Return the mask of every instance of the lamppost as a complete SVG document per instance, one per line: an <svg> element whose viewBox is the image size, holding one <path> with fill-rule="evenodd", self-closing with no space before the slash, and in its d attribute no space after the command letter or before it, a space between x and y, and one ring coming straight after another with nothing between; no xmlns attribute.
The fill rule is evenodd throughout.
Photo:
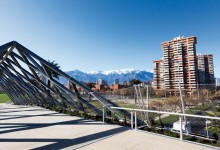
<svg viewBox="0 0 220 150"><path fill-rule="evenodd" d="M212 123L210 122L212 121L206 120L205 124L206 122L206 133L207 137L209 137L208 132L208 124Z"/></svg>

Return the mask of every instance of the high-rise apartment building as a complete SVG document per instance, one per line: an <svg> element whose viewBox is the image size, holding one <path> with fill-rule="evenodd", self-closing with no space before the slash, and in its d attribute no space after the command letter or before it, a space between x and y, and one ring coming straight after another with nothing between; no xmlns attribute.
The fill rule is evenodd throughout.
<svg viewBox="0 0 220 150"><path fill-rule="evenodd" d="M199 84L207 84L214 83L214 76L213 59L213 55L200 55L196 56L196 49L197 39L195 36L187 37L180 37L180 36L170 41L164 42L162 44L163 55L163 59L161 60L154 61L154 87L158 89L177 89L179 86L179 82L181 87L190 91L197 88Z"/></svg>
<svg viewBox="0 0 220 150"><path fill-rule="evenodd" d="M211 54L204 55L200 54L197 55L198 69L198 79L200 84L211 84L215 83L214 72L213 59L213 55Z"/></svg>
<svg viewBox="0 0 220 150"><path fill-rule="evenodd" d="M113 84L115 84L113 85L119 84L119 79L115 79Z"/></svg>
<svg viewBox="0 0 220 150"><path fill-rule="evenodd" d="M180 81L181 87L188 89L195 89L197 86L197 82L198 82L197 77L197 73L196 52L196 48L197 38L194 36L191 37L185 37L187 38L182 37L178 37L173 39L173 40L165 42L162 43L163 54L164 62L164 80L165 88L172 89L178 88L178 85Z"/></svg>
<svg viewBox="0 0 220 150"><path fill-rule="evenodd" d="M164 71L163 60L158 60L154 61L154 85L156 89L163 89L165 87L164 82L164 76L163 78L164 74Z"/></svg>
<svg viewBox="0 0 220 150"><path fill-rule="evenodd" d="M97 81L96 79L96 85L103 85L107 86L108 85L106 81L102 79L98 79Z"/></svg>

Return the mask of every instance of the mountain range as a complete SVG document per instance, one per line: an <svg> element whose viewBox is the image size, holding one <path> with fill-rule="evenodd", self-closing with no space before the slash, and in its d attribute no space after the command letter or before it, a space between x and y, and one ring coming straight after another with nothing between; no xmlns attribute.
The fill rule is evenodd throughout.
<svg viewBox="0 0 220 150"><path fill-rule="evenodd" d="M133 79L137 79L143 82L150 81L154 80L153 79L153 73L149 71L143 70L142 71L131 68L131 69L110 70L106 71L97 71L87 72L83 72L79 70L67 71L66 73L70 76L79 81L86 82L96 82L96 80L101 79L105 80L108 84L108 85L112 85L115 79L119 79L119 83L123 83L125 81L129 81ZM67 84L67 80L65 78L61 77L60 76L59 81L63 84Z"/></svg>

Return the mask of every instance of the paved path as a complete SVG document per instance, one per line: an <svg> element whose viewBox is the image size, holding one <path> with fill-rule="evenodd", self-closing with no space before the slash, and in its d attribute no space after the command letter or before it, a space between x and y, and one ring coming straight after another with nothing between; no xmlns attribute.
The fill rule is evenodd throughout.
<svg viewBox="0 0 220 150"><path fill-rule="evenodd" d="M43 149L47 150L52 149L54 150L59 149L69 149L92 150L140 150L144 149L151 150L210 150L211 148L178 140L151 134L145 132L130 130L128 128L115 125L103 124L99 122L84 119L77 117L69 116L38 107L18 106L6 104L0 104L0 150L15 150L38 149Z"/></svg>

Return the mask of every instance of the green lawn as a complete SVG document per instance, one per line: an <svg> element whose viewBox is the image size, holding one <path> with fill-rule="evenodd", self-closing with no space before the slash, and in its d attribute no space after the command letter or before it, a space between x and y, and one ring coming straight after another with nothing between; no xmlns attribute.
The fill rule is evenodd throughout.
<svg viewBox="0 0 220 150"><path fill-rule="evenodd" d="M174 115L170 115L161 119L163 124L173 123L177 121L178 121L179 117L180 116ZM158 123L159 123L159 120L155 121Z"/></svg>
<svg viewBox="0 0 220 150"><path fill-rule="evenodd" d="M10 101L10 99L7 94L0 94L0 103L4 103Z"/></svg>
<svg viewBox="0 0 220 150"><path fill-rule="evenodd" d="M120 102L116 102L116 103L119 107L132 108L138 108L135 104L131 104Z"/></svg>
<svg viewBox="0 0 220 150"><path fill-rule="evenodd" d="M129 104L121 102L113 102L116 104L120 107L131 108L137 108L135 104ZM98 101L97 100L89 102L96 107L100 109L104 108L103 107L103 105Z"/></svg>

